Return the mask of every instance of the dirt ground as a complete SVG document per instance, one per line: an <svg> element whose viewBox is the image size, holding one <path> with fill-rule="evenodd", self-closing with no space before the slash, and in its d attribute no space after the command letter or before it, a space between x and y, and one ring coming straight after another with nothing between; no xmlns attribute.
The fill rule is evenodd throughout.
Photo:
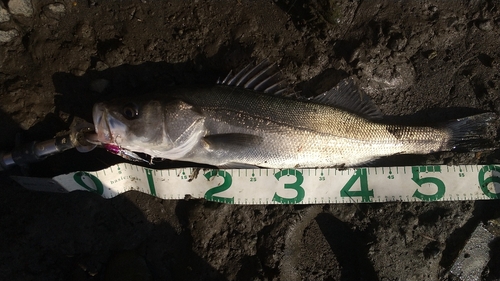
<svg viewBox="0 0 500 281"><path fill-rule="evenodd" d="M384 114L392 116L410 115L408 121L435 121L487 111L500 113L500 4L495 1L391 1L304 0L238 1L77 0L1 0L0 8L0 150L12 150L17 135L24 141L47 139L66 129L75 115L91 121L91 108L95 102L122 96L140 95L177 84L212 83L229 71L266 58L277 63L294 89L304 95L312 95L333 86L343 77L356 76ZM498 201L319 205L238 206L195 200L162 200L135 191L107 200L90 193L51 194L25 190L10 179L9 175L19 174L48 177L79 170L97 170L124 160L97 149L87 154L69 151L36 164L2 173L0 179L0 280L392 280L456 280L448 272L476 226L500 217ZM439 153L423 156L399 156L381 160L378 165L453 164L500 163L498 150L482 153ZM482 273L481 280L500 280L500 246L497 239L490 246L490 261ZM165 161L164 166L186 165Z"/></svg>

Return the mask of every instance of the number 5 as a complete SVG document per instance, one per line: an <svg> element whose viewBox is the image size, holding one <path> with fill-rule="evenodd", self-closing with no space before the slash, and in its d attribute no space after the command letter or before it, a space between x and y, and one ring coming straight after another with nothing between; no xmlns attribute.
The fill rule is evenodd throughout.
<svg viewBox="0 0 500 281"><path fill-rule="evenodd" d="M434 177L428 177L420 178L420 172L442 172L439 166L419 166L415 167L412 167L412 179L417 185L421 186L426 183L435 184L438 190L433 194L429 195L421 193L417 188L412 196L425 201L435 201L440 199L444 196L445 192L445 186L443 182L439 179Z"/></svg>

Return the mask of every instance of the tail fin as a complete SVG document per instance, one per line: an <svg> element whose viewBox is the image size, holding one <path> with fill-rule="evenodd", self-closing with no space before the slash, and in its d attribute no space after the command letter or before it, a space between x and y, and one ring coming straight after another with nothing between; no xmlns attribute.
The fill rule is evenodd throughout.
<svg viewBox="0 0 500 281"><path fill-rule="evenodd" d="M446 122L441 125L450 132L451 136L446 147L452 151L470 151L474 152L495 149L495 141L497 129L498 118L496 114L491 112L489 113L484 113L454 120Z"/></svg>

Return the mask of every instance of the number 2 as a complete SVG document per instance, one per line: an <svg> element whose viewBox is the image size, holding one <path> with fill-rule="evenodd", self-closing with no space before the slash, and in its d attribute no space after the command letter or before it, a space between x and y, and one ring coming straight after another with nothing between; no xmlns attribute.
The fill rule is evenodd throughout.
<svg viewBox="0 0 500 281"><path fill-rule="evenodd" d="M221 185L211 188L205 193L204 198L207 200L225 203L233 204L234 202L234 197L229 198L225 197L215 196L215 194L222 192L228 189L229 189L232 184L232 178L230 174L224 171L220 170L213 170L211 171L204 174L204 175L207 180L211 180L209 179L216 176L220 176L223 177L223 182Z"/></svg>

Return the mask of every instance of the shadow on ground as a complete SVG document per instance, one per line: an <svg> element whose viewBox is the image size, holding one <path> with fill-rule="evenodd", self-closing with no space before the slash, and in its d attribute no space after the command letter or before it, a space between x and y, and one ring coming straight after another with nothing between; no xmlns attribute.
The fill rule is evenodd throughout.
<svg viewBox="0 0 500 281"><path fill-rule="evenodd" d="M0 245L3 250L0 254L0 277L4 280L32 280L37 276L43 276L48 280L198 280L202 275L204 280L225 280L224 276L192 251L191 233L179 222L186 218L185 207L192 202L159 200L151 202L146 194L131 192L107 200L89 192L74 192L67 194L54 194L26 191L16 185L5 174L0 176L0 214L0 227L5 230L0 233ZM152 212L164 214L160 217L147 216ZM121 279L125 274L129 274L126 279ZM134 276L139 279L128 279Z"/></svg>

